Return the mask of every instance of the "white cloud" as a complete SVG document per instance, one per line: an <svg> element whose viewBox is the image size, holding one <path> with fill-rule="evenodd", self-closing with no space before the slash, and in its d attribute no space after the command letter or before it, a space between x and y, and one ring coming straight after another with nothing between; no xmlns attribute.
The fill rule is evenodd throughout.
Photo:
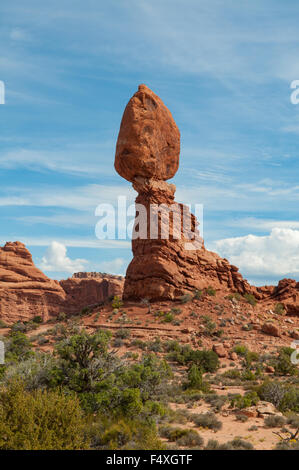
<svg viewBox="0 0 299 470"><path fill-rule="evenodd" d="M215 241L210 247L228 260L233 264L239 267L242 273L253 277L260 276L279 279L285 276L299 277L299 230L283 228L273 228L269 235L263 236L248 235L243 237L231 238Z"/></svg>
<svg viewBox="0 0 299 470"><path fill-rule="evenodd" d="M85 270L88 261L84 259L77 259L71 260L67 255L67 248L63 244L56 241L53 241L47 250L41 261L40 268L45 271L66 272L73 273L77 271L81 271Z"/></svg>

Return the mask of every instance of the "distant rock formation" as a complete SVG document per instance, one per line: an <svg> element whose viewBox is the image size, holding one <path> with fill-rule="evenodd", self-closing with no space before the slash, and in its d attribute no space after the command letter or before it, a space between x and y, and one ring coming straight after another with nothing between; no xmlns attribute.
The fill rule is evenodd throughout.
<svg viewBox="0 0 299 470"><path fill-rule="evenodd" d="M122 295L123 279L118 277L108 276L92 279L88 278L82 279L70 279L59 282L48 278L34 264L30 253L22 242L7 242L4 247L0 247L0 318L9 323L20 320L27 321L36 316L41 316L45 322L51 316L55 316L62 312L69 314L79 313L82 308L104 301L111 295Z"/></svg>
<svg viewBox="0 0 299 470"><path fill-rule="evenodd" d="M99 272L78 272L73 274L72 278L79 279L95 279L93 278L102 279L112 279L123 280L123 276Z"/></svg>

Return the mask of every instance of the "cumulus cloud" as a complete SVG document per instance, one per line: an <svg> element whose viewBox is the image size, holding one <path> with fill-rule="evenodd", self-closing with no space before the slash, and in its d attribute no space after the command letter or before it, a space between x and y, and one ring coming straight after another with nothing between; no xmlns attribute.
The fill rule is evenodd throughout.
<svg viewBox="0 0 299 470"><path fill-rule="evenodd" d="M44 271L67 272L73 273L75 272L84 270L89 261L82 259L77 259L71 260L67 255L67 248L61 243L53 241L47 249L45 254L42 259L40 267Z"/></svg>
<svg viewBox="0 0 299 470"><path fill-rule="evenodd" d="M272 229L269 235L263 236L249 235L241 237L224 239L214 242L211 248L222 256L226 258L233 264L239 267L241 272L246 275L262 277L263 276L272 279L286 276L299 277L299 230L276 227Z"/></svg>

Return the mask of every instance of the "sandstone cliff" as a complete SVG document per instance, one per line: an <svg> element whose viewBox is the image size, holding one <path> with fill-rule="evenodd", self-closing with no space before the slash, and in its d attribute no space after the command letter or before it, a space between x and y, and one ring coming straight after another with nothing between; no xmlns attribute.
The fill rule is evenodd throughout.
<svg viewBox="0 0 299 470"><path fill-rule="evenodd" d="M69 314L79 313L82 308L104 301L111 295L121 295L122 291L123 281L122 277L115 277L107 275L102 275L97 278L73 278L59 282L50 279L34 265L31 254L21 242L8 242L4 247L0 248L0 318L9 323L20 320L27 321L36 316L41 316L45 322L51 316L55 316L62 312Z"/></svg>

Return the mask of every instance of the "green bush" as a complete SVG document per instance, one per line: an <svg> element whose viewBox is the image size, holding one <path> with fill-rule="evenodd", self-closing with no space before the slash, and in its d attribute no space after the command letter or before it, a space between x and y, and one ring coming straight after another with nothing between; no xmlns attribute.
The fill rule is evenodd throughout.
<svg viewBox="0 0 299 470"><path fill-rule="evenodd" d="M0 390L0 450L56 450L79 449L88 448L88 444L83 436L84 425L84 421L80 407L78 397L65 395L60 391L43 391L39 390L32 392L27 392L20 383L15 382Z"/></svg>
<svg viewBox="0 0 299 470"><path fill-rule="evenodd" d="M208 294L206 295L215 296L216 294L216 290L210 286L208 286L205 291Z"/></svg>
<svg viewBox="0 0 299 470"><path fill-rule="evenodd" d="M113 297L112 306L113 309L118 309L122 307L123 303L120 298L120 297L116 295L116 296Z"/></svg>
<svg viewBox="0 0 299 470"><path fill-rule="evenodd" d="M208 383L203 381L202 373L201 371L196 364L193 364L190 368L188 372L188 381L184 384L184 388L187 389L200 390L204 392L208 392L210 387Z"/></svg>
<svg viewBox="0 0 299 470"><path fill-rule="evenodd" d="M43 323L43 321L42 317L38 315L39 316L35 316L32 320L33 322L39 324Z"/></svg>
<svg viewBox="0 0 299 470"><path fill-rule="evenodd" d="M243 397L242 395L238 395L231 400L231 405L239 409L250 407L257 404L259 401L259 397L256 391L248 391Z"/></svg>
<svg viewBox="0 0 299 470"><path fill-rule="evenodd" d="M196 426L211 429L215 431L216 431L222 428L222 422L217 419L216 415L212 412L205 412L207 413L197 414L193 414L191 417L192 421L194 422Z"/></svg>
<svg viewBox="0 0 299 470"><path fill-rule="evenodd" d="M266 427L273 428L278 427L282 427L286 422L285 418L283 416L275 415L269 415L271 416L267 416L264 420L264 423Z"/></svg>
<svg viewBox="0 0 299 470"><path fill-rule="evenodd" d="M253 294L247 294L249 293L244 294L244 296L245 299L250 305L255 306L257 304L257 300Z"/></svg>
<svg viewBox="0 0 299 470"><path fill-rule="evenodd" d="M283 304L281 303L277 303L275 306L274 312L279 315L284 315L285 313L285 309Z"/></svg>
<svg viewBox="0 0 299 470"><path fill-rule="evenodd" d="M191 294L185 294L181 296L180 299L180 303L183 304L190 302L192 299L192 298Z"/></svg>
<svg viewBox="0 0 299 470"><path fill-rule="evenodd" d="M296 365L291 362L291 355L293 352L295 350L289 347L283 347L282 349L281 347L279 354L278 359L275 360L274 364L275 372L280 375L296 375L298 374L298 370Z"/></svg>
<svg viewBox="0 0 299 470"><path fill-rule="evenodd" d="M129 338L131 334L131 330L127 328L120 328L120 329L116 331L115 336L116 338L125 339Z"/></svg>

